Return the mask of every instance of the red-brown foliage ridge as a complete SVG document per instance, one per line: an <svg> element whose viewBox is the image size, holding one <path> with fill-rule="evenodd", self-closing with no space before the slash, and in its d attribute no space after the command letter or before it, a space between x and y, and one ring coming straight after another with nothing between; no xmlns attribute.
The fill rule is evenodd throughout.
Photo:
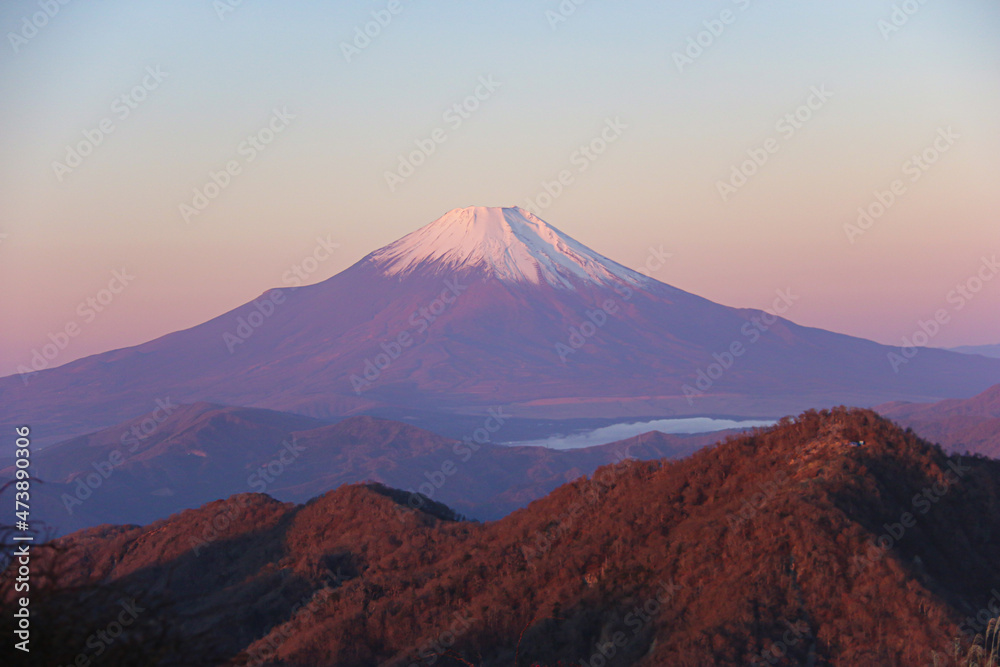
<svg viewBox="0 0 1000 667"><path fill-rule="evenodd" d="M908 665L943 664L954 640L1000 586L1000 464L982 458L954 459L868 410L836 409L783 420L777 426L730 439L680 461L626 461L564 486L499 521L484 524L457 520L441 505L422 512L406 507L406 495L378 485L347 485L302 505L281 504L256 494L233 497L147 526L75 534L58 541L57 563L86 563L69 584L117 594L145 592L157 622L177 628L186 653L161 652L160 662L198 655L210 656L209 664L448 666L573 665ZM85 649L83 631L47 653L60 665ZM40 619L54 614L71 596L54 590L38 594ZM91 613L94 627L107 622Z"/></svg>

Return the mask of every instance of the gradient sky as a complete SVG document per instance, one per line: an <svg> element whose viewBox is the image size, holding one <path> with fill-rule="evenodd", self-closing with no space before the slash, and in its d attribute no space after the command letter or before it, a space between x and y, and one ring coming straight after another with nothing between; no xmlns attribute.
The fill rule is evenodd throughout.
<svg viewBox="0 0 1000 667"><path fill-rule="evenodd" d="M598 136L607 118L619 118L628 128L541 213L548 222L620 263L640 268L655 247L673 255L653 277L730 306L767 307L780 287L801 296L789 317L798 322L894 344L943 307L950 290L977 273L983 257L1000 252L1000 5L987 1L927 2L887 39L877 23L891 18L894 2L614 2L591 0L553 27L545 12L558 10L559 2L400 1L401 11L348 63L341 48L386 2L270 2L247 0L221 17L212 1L68 3L16 48L10 41L40 4L10 0L1 5L0 95L0 245L0 374L10 374L71 321L82 328L55 362L141 342L201 322L260 295L326 238L340 246L309 278L318 282L456 206L525 204L570 164L574 150ZM1000 280L994 280L949 320L931 345L1000 343ZM383 174L437 128L443 128L448 139L392 193ZM864 234L849 242L843 227L898 177L908 189ZM242 170L204 211L186 223L178 208L232 159ZM716 185L770 137L780 147L745 185L723 202ZM107 118L115 129L60 182L52 165ZM959 137L915 183L902 172L905 161L932 146L939 129L950 127ZM679 72L674 55L726 9L733 19L694 62ZM266 125L275 107L296 116L251 163L237 148ZM823 84L833 94L791 138L785 138L775 125ZM123 267L136 278L89 322L77 310ZM481 76L502 84L456 129L442 115L475 91ZM167 76L123 119L113 105L158 66Z"/></svg>

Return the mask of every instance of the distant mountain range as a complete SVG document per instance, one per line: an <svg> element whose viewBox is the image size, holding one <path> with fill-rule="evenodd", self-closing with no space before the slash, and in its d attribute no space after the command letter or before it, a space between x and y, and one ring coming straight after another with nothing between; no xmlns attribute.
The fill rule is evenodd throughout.
<svg viewBox="0 0 1000 667"><path fill-rule="evenodd" d="M501 406L520 418L620 418L715 414L774 417L811 407L844 404L867 406L894 400L921 401L973 396L1000 380L1000 361L926 348L895 369L888 360L898 349L793 323L798 295L794 285L775 285L774 313L723 306L665 284L611 261L522 209L473 207L454 211L370 255L330 279L309 287L270 290L254 301L197 326L143 344L81 359L57 368L0 379L0 427L31 424L37 448L113 426L154 410L159 402L220 404L271 409L326 420L363 413L414 412L486 417L491 406Z"/></svg>
<svg viewBox="0 0 1000 667"><path fill-rule="evenodd" d="M950 399L933 403L914 403L896 402L878 406L874 408L883 415L914 430L924 438L940 444L950 451L958 453L969 452L1000 459L1000 383L970 399Z"/></svg>
<svg viewBox="0 0 1000 667"><path fill-rule="evenodd" d="M1000 344L994 345L964 346L949 348L950 351L966 354L972 354L984 356L992 358L1000 358Z"/></svg>
<svg viewBox="0 0 1000 667"><path fill-rule="evenodd" d="M653 432L607 445L574 450L497 445L475 431L465 441L446 438L406 424L359 415L333 424L305 417L261 409L227 407L203 403L191 405L170 405L131 421L46 448L34 455L32 472L39 481L32 492L36 516L61 534L105 523L148 523L179 511L239 493L264 492L280 500L302 502L347 483L379 482L406 490L414 507L430 500L444 502L472 519L496 519L603 465L627 459L679 458L721 438L719 433L684 436ZM0 470L0 481L13 478L14 467Z"/></svg>
<svg viewBox="0 0 1000 667"><path fill-rule="evenodd" d="M301 505L278 502L262 494L242 494L145 526L106 526L71 535L33 553L31 619L47 640L31 644L36 664L81 664L78 655L117 665L289 665L503 667L714 665L964 665L970 642L994 612L1000 586L1000 462L951 456L868 411L840 409L783 420L777 427L703 450L681 461L627 462L603 467L496 522L462 522L442 504L411 509L407 494L381 485L346 485ZM342 440L360 426L391 431L399 427L354 420L342 427ZM116 642L99 640L111 621L129 628ZM10 637L9 594L1 600L0 627ZM15 652L9 640L0 645L0 662Z"/></svg>
<svg viewBox="0 0 1000 667"><path fill-rule="evenodd" d="M179 511L238 493L265 492L281 501L302 502L347 483L377 482L408 491L415 506L430 500L445 503L469 518L496 520L570 481L592 473L601 466L626 460L678 459L725 438L728 432L672 436L655 431L607 445L571 450L554 450L536 446L508 446L491 442L487 431L460 439L443 437L412 425L359 415L333 424L307 417L262 409L228 407L201 403L190 405L169 405L131 421L43 449L35 457L33 472L41 482L34 495L39 515L60 534L105 523L149 523ZM1000 384L968 400L951 399L934 403L893 402L877 406L876 411L955 453L977 453L1000 459ZM13 467L0 469L0 480L13 478Z"/></svg>

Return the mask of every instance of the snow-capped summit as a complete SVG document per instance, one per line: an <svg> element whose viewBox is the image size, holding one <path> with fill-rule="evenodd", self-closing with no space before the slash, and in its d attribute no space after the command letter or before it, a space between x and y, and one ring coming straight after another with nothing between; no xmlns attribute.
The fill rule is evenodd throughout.
<svg viewBox="0 0 1000 667"><path fill-rule="evenodd" d="M368 258L388 276L405 276L419 269L451 271L478 268L485 270L494 278L508 282L547 283L553 287L573 289L576 282L604 285L627 284L635 286L647 284L648 278L593 251L524 209L491 207L470 207L452 210L433 222L371 254Z"/></svg>
<svg viewBox="0 0 1000 667"><path fill-rule="evenodd" d="M96 355L25 377L0 378L0 430L28 423L50 443L103 429L146 413L167 395L184 404L198 401L290 411L325 419L375 411L445 420L449 414L482 414L497 405L527 419L615 418L717 414L769 417L798 412L814 405L873 405L890 401L926 402L947 397L975 395L998 382L1000 360L928 349L910 360L905 373L895 373L885 358L897 348L796 324L762 311L727 307L643 276L605 258L519 208L462 208L371 254L328 279L299 289L274 290L214 319L136 346ZM783 289L773 307L779 315L791 302ZM751 343L754 353L731 360Z"/></svg>

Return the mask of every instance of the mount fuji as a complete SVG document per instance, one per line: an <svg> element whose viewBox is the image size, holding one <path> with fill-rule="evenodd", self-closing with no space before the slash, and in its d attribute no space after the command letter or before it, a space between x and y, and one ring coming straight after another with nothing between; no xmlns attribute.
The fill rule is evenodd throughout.
<svg viewBox="0 0 1000 667"><path fill-rule="evenodd" d="M649 279L596 253L523 209L474 207L454 210L428 225L369 255L370 261L382 270L385 276L401 278L427 270L454 273L467 270L478 270L487 278L494 278L509 284L546 284L557 289L575 290L578 285L602 286L639 286L649 284Z"/></svg>
<svg viewBox="0 0 1000 667"><path fill-rule="evenodd" d="M897 350L866 340L798 325L771 312L723 306L665 284L609 260L523 209L474 207L453 210L428 225L372 253L339 274L312 286L270 290L251 302L197 326L140 345L99 354L30 375L0 378L1 424L32 424L37 443L45 444L97 430L152 411L162 401L269 408L324 419L359 414L485 414L490 407L501 406L516 417L558 419L585 417L625 418L700 415L776 416L841 403L864 406L898 400L925 402L948 397L969 397L1000 381L1000 361L926 348L895 371L886 358ZM786 291L774 304L780 313L797 297Z"/></svg>

